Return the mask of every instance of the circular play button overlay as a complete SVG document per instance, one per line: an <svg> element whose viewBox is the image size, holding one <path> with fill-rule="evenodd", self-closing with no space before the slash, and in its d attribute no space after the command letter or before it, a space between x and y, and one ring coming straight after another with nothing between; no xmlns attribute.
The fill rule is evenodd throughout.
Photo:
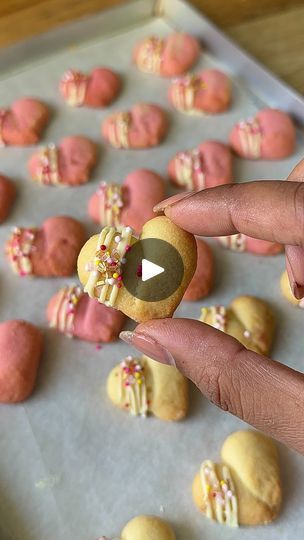
<svg viewBox="0 0 304 540"><path fill-rule="evenodd" d="M168 242L155 238L148 238L135 243L126 255L126 262L124 266L123 277L123 281L124 285L130 294L143 301L154 302L166 299L170 296L177 290L181 283L184 275L184 267L182 258L177 249Z"/></svg>

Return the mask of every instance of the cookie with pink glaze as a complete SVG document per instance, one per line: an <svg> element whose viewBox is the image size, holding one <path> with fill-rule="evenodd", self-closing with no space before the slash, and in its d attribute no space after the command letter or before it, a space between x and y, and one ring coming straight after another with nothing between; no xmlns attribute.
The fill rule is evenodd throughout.
<svg viewBox="0 0 304 540"><path fill-rule="evenodd" d="M296 140L296 134L294 125L290 116L284 112L276 109L266 108L258 112L255 117L240 121L233 128L230 134L230 143L235 153L242 157L249 159L267 159L269 160L286 158L294 152Z"/></svg>
<svg viewBox="0 0 304 540"><path fill-rule="evenodd" d="M14 102L10 108L0 108L0 146L12 145L19 146L33 145L38 142L45 127L49 119L50 114L47 106L39 100L31 98L23 98Z"/></svg>
<svg viewBox="0 0 304 540"><path fill-rule="evenodd" d="M233 251L242 252L246 251L254 254L267 256L274 255L281 253L284 249L282 245L278 243L253 238L241 233L237 233L233 235L217 237L217 241L224 247Z"/></svg>
<svg viewBox="0 0 304 540"><path fill-rule="evenodd" d="M179 111L189 114L199 114L208 113L213 114L222 112L228 109L231 101L231 86L230 81L226 74L216 69L208 69L195 74L189 74L183 77L178 78L172 81L169 88L168 97L171 104Z"/></svg>
<svg viewBox="0 0 304 540"><path fill-rule="evenodd" d="M198 59L200 52L200 45L197 39L188 34L179 32L173 32L165 39L154 36L147 37L136 46L133 53L134 60L139 70L146 73L160 75L164 77L172 77L180 75L189 70Z"/></svg>
<svg viewBox="0 0 304 540"><path fill-rule="evenodd" d="M117 96L121 87L121 82L119 76L109 68L99 67L94 69L88 74L75 70L69 70L65 72L60 82L59 88L60 92L67 104L73 107L77 107L86 106L94 108L100 108L109 105Z"/></svg>
<svg viewBox="0 0 304 540"><path fill-rule="evenodd" d="M122 149L126 149L130 148L135 149L147 148L156 146L162 141L166 134L168 129L168 123L165 111L160 106L146 103L140 103L135 105L128 111L118 112L111 115L102 123L102 134L107 141L115 148Z"/></svg>
<svg viewBox="0 0 304 540"><path fill-rule="evenodd" d="M188 150L179 152L169 161L168 168L168 174L170 179L174 184L187 190L199 190L223 184L227 184L232 182L232 156L229 147L222 143L215 141L206 141L193 150Z"/></svg>
<svg viewBox="0 0 304 540"><path fill-rule="evenodd" d="M85 241L85 231L83 225L78 221L72 218L64 216L52 217L45 220L41 228L23 228L15 227L12 232L6 244L6 254L12 268L13 272L21 276L32 275L47 277L72 275L75 271L78 254Z"/></svg>
<svg viewBox="0 0 304 540"><path fill-rule="evenodd" d="M5 176L0 175L0 223L4 222L8 216L10 212L11 208L16 196L16 188L14 183L10 179Z"/></svg>
<svg viewBox="0 0 304 540"><path fill-rule="evenodd" d="M88 209L89 214L93 221L103 226L124 226L129 225L138 233L140 233L144 223L154 217L153 207L165 197L164 181L159 175L150 170L143 169L139 169L132 172L127 176L122 185L116 184L109 184L102 182L97 190L89 200Z"/></svg>
<svg viewBox="0 0 304 540"><path fill-rule="evenodd" d="M54 143L48 144L32 155L28 163L29 174L33 180L41 184L48 185L64 185L75 186L86 183L89 179L92 168L95 166L97 159L97 153L96 146L90 139L80 136L70 136L62 139L57 147Z"/></svg>
<svg viewBox="0 0 304 540"><path fill-rule="evenodd" d="M63 287L50 300L47 307L47 317L50 327L55 329L69 337L76 337L86 341L101 342L110 342L117 339L125 320L124 314L119 311L101 304L84 293L82 287L75 285Z"/></svg>
<svg viewBox="0 0 304 540"><path fill-rule="evenodd" d="M214 260L211 248L207 242L199 238L196 238L197 252L197 266L192 279L183 297L183 300L190 301L195 301L208 296L213 286L214 278Z"/></svg>
<svg viewBox="0 0 304 540"><path fill-rule="evenodd" d="M0 323L0 403L14 403L23 401L30 396L33 390L39 365L42 349L43 340L41 332L33 325L25 321L19 320L11 320Z"/></svg>

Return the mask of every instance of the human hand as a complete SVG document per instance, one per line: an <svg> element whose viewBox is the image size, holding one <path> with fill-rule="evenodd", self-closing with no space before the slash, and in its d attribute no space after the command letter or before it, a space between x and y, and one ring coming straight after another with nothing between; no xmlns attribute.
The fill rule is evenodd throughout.
<svg viewBox="0 0 304 540"><path fill-rule="evenodd" d="M235 339L199 321L177 318L153 320L138 325L134 332L122 332L120 337L145 354L163 363L175 365L185 375L192 380L204 395L213 403L300 452L304 453L304 374L246 349ZM293 293L300 300L304 295L304 159L296 167L288 178L291 182L275 181L262 181L220 186L198 192L177 195L157 205L155 211L163 211L172 221L193 234L208 236L230 235L240 232L252 237L281 243L285 245L286 265Z"/></svg>

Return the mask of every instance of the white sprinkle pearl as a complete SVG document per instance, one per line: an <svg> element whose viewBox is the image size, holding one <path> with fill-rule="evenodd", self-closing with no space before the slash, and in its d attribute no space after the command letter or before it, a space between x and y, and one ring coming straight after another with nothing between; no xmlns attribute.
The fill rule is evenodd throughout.
<svg viewBox="0 0 304 540"><path fill-rule="evenodd" d="M114 240L115 240L116 243L119 243L121 241L121 237L118 235L117 235Z"/></svg>

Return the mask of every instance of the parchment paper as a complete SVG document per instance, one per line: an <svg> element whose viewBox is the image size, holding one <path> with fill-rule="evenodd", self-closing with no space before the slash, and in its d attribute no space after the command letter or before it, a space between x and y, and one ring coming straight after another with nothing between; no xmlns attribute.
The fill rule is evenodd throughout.
<svg viewBox="0 0 304 540"><path fill-rule="evenodd" d="M134 419L113 407L108 401L105 390L106 378L112 366L132 351L124 344L119 342L96 349L94 345L66 338L46 328L45 309L48 300L66 280L56 279L20 278L13 275L2 255L0 265L0 319L25 318L42 327L45 335L45 347L35 393L24 405L0 406L0 533L3 540L93 540L101 535L116 536L131 517L144 513L158 514L173 524L179 540L207 540L241 538L248 540L299 539L303 537L304 459L282 447L280 451L284 490L284 505L281 517L270 526L236 531L211 523L198 512L191 499L191 482L204 458L218 459L222 442L228 434L247 425L210 404L192 387L189 418L180 423L165 423L154 418ZM121 182L128 172L140 167L150 167L165 175L168 160L178 150L193 147L204 139L213 138L225 141L234 122L255 112L259 100L235 81L233 91L233 107L229 112L212 117L188 117L171 110L166 99L168 81L139 73L131 63L131 52L135 43L149 34L166 35L171 29L163 20L153 20L122 34L82 44L72 43L70 48L39 63L29 66L19 73L3 74L0 86L0 103L4 106L22 95L40 96L55 110L43 142L57 141L63 136L73 134L89 135L100 146L100 161L93 178L86 186L75 188L49 188L36 185L28 179L26 163L34 148L5 148L0 150L0 170L18 182L18 199L10 219L0 230L1 250L13 225L39 225L47 216L65 214L81 219L87 226L88 234L97 231L87 216L87 201L101 179ZM175 315L198 318L202 304L227 303L235 296L243 293L261 296L271 303L277 317L277 328L272 357L300 370L303 368L303 314L280 296L279 278L284 266L284 257L264 258L226 251L213 243L217 272L216 285L211 296L203 302L182 303ZM162 147L145 151L118 151L107 146L100 138L100 122L113 110L125 108L138 101L158 102L170 111L171 127L169 135ZM87 70L97 65L107 65L119 71L125 81L120 98L108 110L70 109L62 101L57 91L58 82L63 72L70 67ZM302 156L304 147L303 138L299 135L297 154L281 162L253 162L235 159L235 177L237 181L256 179L283 179ZM229 72L229 67L203 53L198 68L217 65Z"/></svg>

